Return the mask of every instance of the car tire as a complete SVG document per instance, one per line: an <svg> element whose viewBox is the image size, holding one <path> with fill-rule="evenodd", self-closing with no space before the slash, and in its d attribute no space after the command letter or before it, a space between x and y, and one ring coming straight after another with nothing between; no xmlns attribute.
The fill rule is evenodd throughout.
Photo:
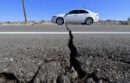
<svg viewBox="0 0 130 83"><path fill-rule="evenodd" d="M59 25L63 25L64 23L64 19L60 17L58 19L57 17L56 23Z"/></svg>
<svg viewBox="0 0 130 83"><path fill-rule="evenodd" d="M93 24L93 19L90 17L89 17L85 20L85 24L89 25Z"/></svg>

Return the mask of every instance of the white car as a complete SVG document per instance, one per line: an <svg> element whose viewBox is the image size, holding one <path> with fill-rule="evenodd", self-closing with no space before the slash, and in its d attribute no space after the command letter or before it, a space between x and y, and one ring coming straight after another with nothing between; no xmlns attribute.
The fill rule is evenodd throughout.
<svg viewBox="0 0 130 83"><path fill-rule="evenodd" d="M95 13L88 10L83 10L85 9L81 10L73 10L66 14L60 14L52 17L52 21L53 23L57 23L59 25L63 25L65 23L80 23L90 25L94 23L94 22L98 22L99 20L99 18L98 13Z"/></svg>

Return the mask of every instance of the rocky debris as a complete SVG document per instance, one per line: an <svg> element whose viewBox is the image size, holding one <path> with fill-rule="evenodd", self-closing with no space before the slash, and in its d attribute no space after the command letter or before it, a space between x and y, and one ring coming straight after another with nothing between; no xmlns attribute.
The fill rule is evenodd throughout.
<svg viewBox="0 0 130 83"><path fill-rule="evenodd" d="M56 82L59 83L71 83L70 78L64 75L59 75Z"/></svg>
<svg viewBox="0 0 130 83"><path fill-rule="evenodd" d="M90 79L86 79L85 82L86 83L97 83L92 79L94 78L88 78Z"/></svg>

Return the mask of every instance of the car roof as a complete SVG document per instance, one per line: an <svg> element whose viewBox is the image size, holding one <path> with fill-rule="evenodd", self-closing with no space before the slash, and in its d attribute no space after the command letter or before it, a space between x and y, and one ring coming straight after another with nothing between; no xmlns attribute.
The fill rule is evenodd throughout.
<svg viewBox="0 0 130 83"><path fill-rule="evenodd" d="M92 11L85 9L75 9L70 11L81 10L82 10L90 12Z"/></svg>

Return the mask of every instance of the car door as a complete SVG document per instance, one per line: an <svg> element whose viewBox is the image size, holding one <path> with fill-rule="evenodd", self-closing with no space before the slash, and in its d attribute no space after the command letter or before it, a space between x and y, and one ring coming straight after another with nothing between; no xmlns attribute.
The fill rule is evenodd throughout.
<svg viewBox="0 0 130 83"><path fill-rule="evenodd" d="M67 14L66 14L64 18L65 22L76 22L77 18L76 20L76 17L78 13L78 11L76 10L74 10L72 11Z"/></svg>
<svg viewBox="0 0 130 83"><path fill-rule="evenodd" d="M85 20L87 16L88 12L85 10L79 10L77 15L75 17L75 21L78 22L82 23L86 21Z"/></svg>

